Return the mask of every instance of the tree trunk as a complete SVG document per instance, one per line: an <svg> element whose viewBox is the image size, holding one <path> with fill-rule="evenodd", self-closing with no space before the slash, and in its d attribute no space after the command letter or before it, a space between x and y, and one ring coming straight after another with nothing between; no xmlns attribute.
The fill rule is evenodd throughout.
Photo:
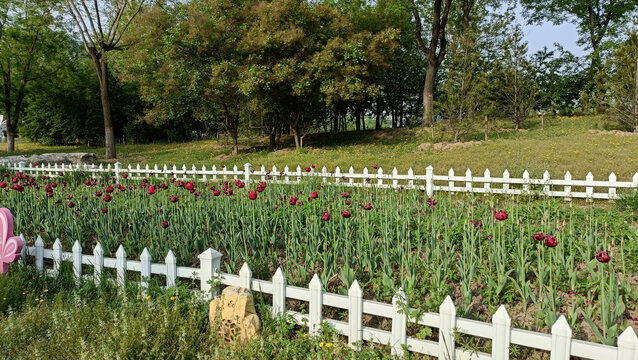
<svg viewBox="0 0 638 360"><path fill-rule="evenodd" d="M274 149L276 146L276 126L272 125L270 130L269 137L269 144L272 149Z"/></svg>
<svg viewBox="0 0 638 360"><path fill-rule="evenodd" d="M429 62L427 67L426 76L423 92L423 127L432 126L432 136L434 139L434 91L435 79L438 68L433 63Z"/></svg>
<svg viewBox="0 0 638 360"><path fill-rule="evenodd" d="M358 133L361 129L361 118L359 108L357 105L355 108L355 116L356 130Z"/></svg>
<svg viewBox="0 0 638 360"><path fill-rule="evenodd" d="M15 151L15 131L7 126L7 150L8 152L12 152Z"/></svg>
<svg viewBox="0 0 638 360"><path fill-rule="evenodd" d="M638 60L637 58L636 63L635 73L634 96L633 116L634 124L634 132L638 132Z"/></svg>
<svg viewBox="0 0 638 360"><path fill-rule="evenodd" d="M112 159L116 158L115 138L112 117L110 98L108 83L108 64L104 52L98 57L93 57L94 62L98 62L95 65L99 70L100 97L102 105L105 131L105 159Z"/></svg>
<svg viewBox="0 0 638 360"><path fill-rule="evenodd" d="M487 115L485 115L484 120L484 129L485 141L489 140L488 139L488 119Z"/></svg>
<svg viewBox="0 0 638 360"><path fill-rule="evenodd" d="M381 130L381 111L380 100L377 100L376 105L376 112L375 129L377 130Z"/></svg>

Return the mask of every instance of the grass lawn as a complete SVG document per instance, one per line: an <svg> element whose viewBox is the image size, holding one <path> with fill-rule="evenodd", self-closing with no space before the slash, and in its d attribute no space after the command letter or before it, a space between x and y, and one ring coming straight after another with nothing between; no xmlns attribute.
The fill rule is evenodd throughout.
<svg viewBox="0 0 638 360"><path fill-rule="evenodd" d="M424 173L427 165L434 165L436 174L445 174L451 166L458 173L464 173L467 168L480 175L488 167L495 176L507 168L513 177L519 177L526 168L533 177L539 177L548 169L552 177L563 177L566 171L570 171L575 179L583 179L588 172L592 172L596 179L606 179L612 171L618 176L618 180L629 180L638 169L638 136L624 136L598 132L614 127L602 117L572 117L545 119L545 129L541 129L540 119L531 119L524 125L526 131L512 132L510 123L502 122L492 125L490 141L482 141L482 129L474 129L463 136L465 145L441 150L429 149L430 135L427 129L387 129L380 131L311 134L304 139L305 149L295 152L290 138L282 138L283 145L274 151L267 147L267 138L244 138L239 141L253 146L242 146L237 156L230 156L231 148L222 141L209 140L184 143L166 143L118 146L119 161L123 163L195 165L240 165L246 162L282 167L313 164L330 168L353 166L357 170L377 164L387 172L394 167L404 173L410 166L418 173ZM78 146L50 147L18 140L16 154L35 154L47 152L95 152L99 157L104 155L104 148ZM441 136L436 142L450 141L446 136ZM0 151L0 155L11 154ZM468 141L481 141L474 144Z"/></svg>

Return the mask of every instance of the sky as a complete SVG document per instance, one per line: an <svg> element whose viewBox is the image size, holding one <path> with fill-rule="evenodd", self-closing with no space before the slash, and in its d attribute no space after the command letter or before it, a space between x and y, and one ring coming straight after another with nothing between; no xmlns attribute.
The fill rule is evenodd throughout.
<svg viewBox="0 0 638 360"><path fill-rule="evenodd" d="M517 7L516 12L517 20L523 27L525 38L528 42L528 54L533 54L546 46L550 50L554 48L554 43L559 43L567 50L578 56L584 56L588 53L585 49L577 44L578 37L577 28L574 24L568 23L564 23L560 25L554 25L551 23L546 23L539 25L528 25L522 15L520 7Z"/></svg>

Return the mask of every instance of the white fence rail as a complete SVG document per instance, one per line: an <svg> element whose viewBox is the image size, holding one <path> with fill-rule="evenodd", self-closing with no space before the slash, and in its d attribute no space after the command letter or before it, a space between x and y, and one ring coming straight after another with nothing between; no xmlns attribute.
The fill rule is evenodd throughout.
<svg viewBox="0 0 638 360"><path fill-rule="evenodd" d="M79 283L83 275L83 265L93 266L93 274L83 276L99 284L104 268L116 268L118 286L124 287L129 278L129 272L140 273L140 284L143 290L153 274L166 276L166 288L174 287L178 278L200 280L200 295L210 298L211 290L210 279L219 279L222 285L238 286L251 289L256 292L272 295L272 315L288 315L298 323L307 325L311 334L316 334L321 322L325 322L338 333L347 337L350 346L357 349L364 341L390 345L392 356L402 357L405 350L428 355L442 359L509 359L509 348L511 344L550 352L551 360L567 360L574 356L586 359L616 360L638 360L638 338L630 326L618 337L617 346L610 346L573 339L571 329L562 314L551 329L551 334L535 332L511 327L511 320L504 305L500 306L489 323L457 317L455 305L449 295L439 307L439 313L427 312L416 318L406 315L416 310L407 307L403 291L399 290L390 304L363 299L362 290L355 279L346 296L325 292L319 277L315 274L307 288L287 285L284 271L279 267L270 281L253 278L250 267L245 263L237 275L220 272L222 254L210 248L199 255L200 268L177 266L175 256L169 251L163 264L153 263L148 251L144 249L139 261L128 260L123 246L116 251L116 258L104 257L103 249L98 242L91 255L82 254L82 246L76 241L71 252L64 252L58 238L51 249L45 249L41 237L36 238L35 247L27 247L25 239L21 236L24 243L21 259L26 260L28 256L35 257L35 264L39 272L45 271L44 259L52 260L53 268L45 270L57 275L62 261L73 262L74 275ZM491 354L456 347L455 334L464 334L491 340ZM439 329L438 341L425 340L406 335L408 322ZM391 331L362 325L363 314L391 319ZM348 322L322 317L323 305L348 311ZM309 303L307 314L286 309L286 299L294 299Z"/></svg>
<svg viewBox="0 0 638 360"><path fill-rule="evenodd" d="M164 165L161 169L156 165L151 168L148 164L143 168L138 164L134 167L130 164L124 168L119 162L112 165L79 164L75 165L41 164L37 165L21 163L0 163L2 167L16 171L39 175L57 176L65 172L84 172L96 174L109 174L118 179L125 174L132 179L147 177L163 178L174 177L183 179L192 178L202 182L223 179L241 179L247 182L268 180L275 183L298 183L305 177L320 178L324 184L338 184L344 186L417 189L426 191L428 196L432 196L435 191L483 193L516 195L535 194L551 197L561 197L568 201L574 198L614 200L620 198L617 189L638 190L638 172L634 174L631 181L618 181L615 174L611 173L607 180L595 180L591 172L582 180L574 180L568 171L562 179L552 179L546 170L542 178L530 178L529 171L524 171L521 178L512 178L508 170L504 171L501 177L493 177L489 169L485 170L482 176L476 176L468 169L464 175L456 175L452 168L446 175L435 175L432 165L426 168L425 174L419 176L410 168L406 174L399 174L396 168L386 174L381 167L372 172L365 168L362 173L356 173L352 167L345 173L338 166L333 172L324 167L319 172L312 168L303 169L298 165L295 171L286 166L281 171L275 166L269 169L262 165L257 171L247 162L242 170L235 165L232 170L225 167L218 168L214 165L209 170L205 165L198 169L194 164L190 170L184 165L179 169L175 164L171 167Z"/></svg>

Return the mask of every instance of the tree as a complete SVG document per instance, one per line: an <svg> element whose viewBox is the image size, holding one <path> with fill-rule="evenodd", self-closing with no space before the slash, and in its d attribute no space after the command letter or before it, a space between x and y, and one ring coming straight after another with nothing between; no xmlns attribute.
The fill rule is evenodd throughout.
<svg viewBox="0 0 638 360"><path fill-rule="evenodd" d="M426 76L423 91L423 126L430 125L432 133L432 138L434 138L434 101L435 85L437 73L441 64L444 60L447 48L446 29L449 15L451 8L452 0L434 0L432 8L432 16L429 42L427 45L423 38L423 24L420 13L415 0L411 0L412 6L412 12L415 23L415 32L417 43L427 60L427 65Z"/></svg>
<svg viewBox="0 0 638 360"><path fill-rule="evenodd" d="M111 159L116 157L115 137L112 114L111 97L109 91L109 57L111 52L123 49L127 46L121 43L122 37L126 32L134 18L139 14L147 0L140 0L136 2L128 0L95 0L91 3L86 0L65 0L66 9L73 20L81 36L85 50L92 60L100 84L100 97L103 111L105 138L105 159Z"/></svg>
<svg viewBox="0 0 638 360"><path fill-rule="evenodd" d="M633 0L520 0L531 23L550 21L556 24L571 22L578 25L580 37L579 42L582 45L586 44L592 51L590 57L592 70L591 75L601 66L601 48L606 38L615 35L625 25L628 18L638 5L638 1Z"/></svg>
<svg viewBox="0 0 638 360"><path fill-rule="evenodd" d="M515 130L518 130L533 108L537 89L536 85L533 79L532 67L527 57L527 44L523 39L523 33L520 24L512 25L514 19L512 13L508 12L503 17L503 21L506 25L504 38L500 42L499 56L494 61L492 70L489 75L490 79L492 99L498 112L502 115L511 118L515 125Z"/></svg>
<svg viewBox="0 0 638 360"><path fill-rule="evenodd" d="M638 34L634 29L622 44L613 53L607 63L608 72L600 72L606 79L599 79L604 86L605 102L609 107L609 114L622 125L634 132L638 132Z"/></svg>
<svg viewBox="0 0 638 360"><path fill-rule="evenodd" d="M62 29L60 20L53 15L53 10L50 4L37 1L0 0L0 83L2 87L0 99L3 105L6 118L7 138L7 151L15 151L15 140L26 98L30 90L31 84L35 81L53 76L70 56L60 44L65 43L67 39Z"/></svg>

